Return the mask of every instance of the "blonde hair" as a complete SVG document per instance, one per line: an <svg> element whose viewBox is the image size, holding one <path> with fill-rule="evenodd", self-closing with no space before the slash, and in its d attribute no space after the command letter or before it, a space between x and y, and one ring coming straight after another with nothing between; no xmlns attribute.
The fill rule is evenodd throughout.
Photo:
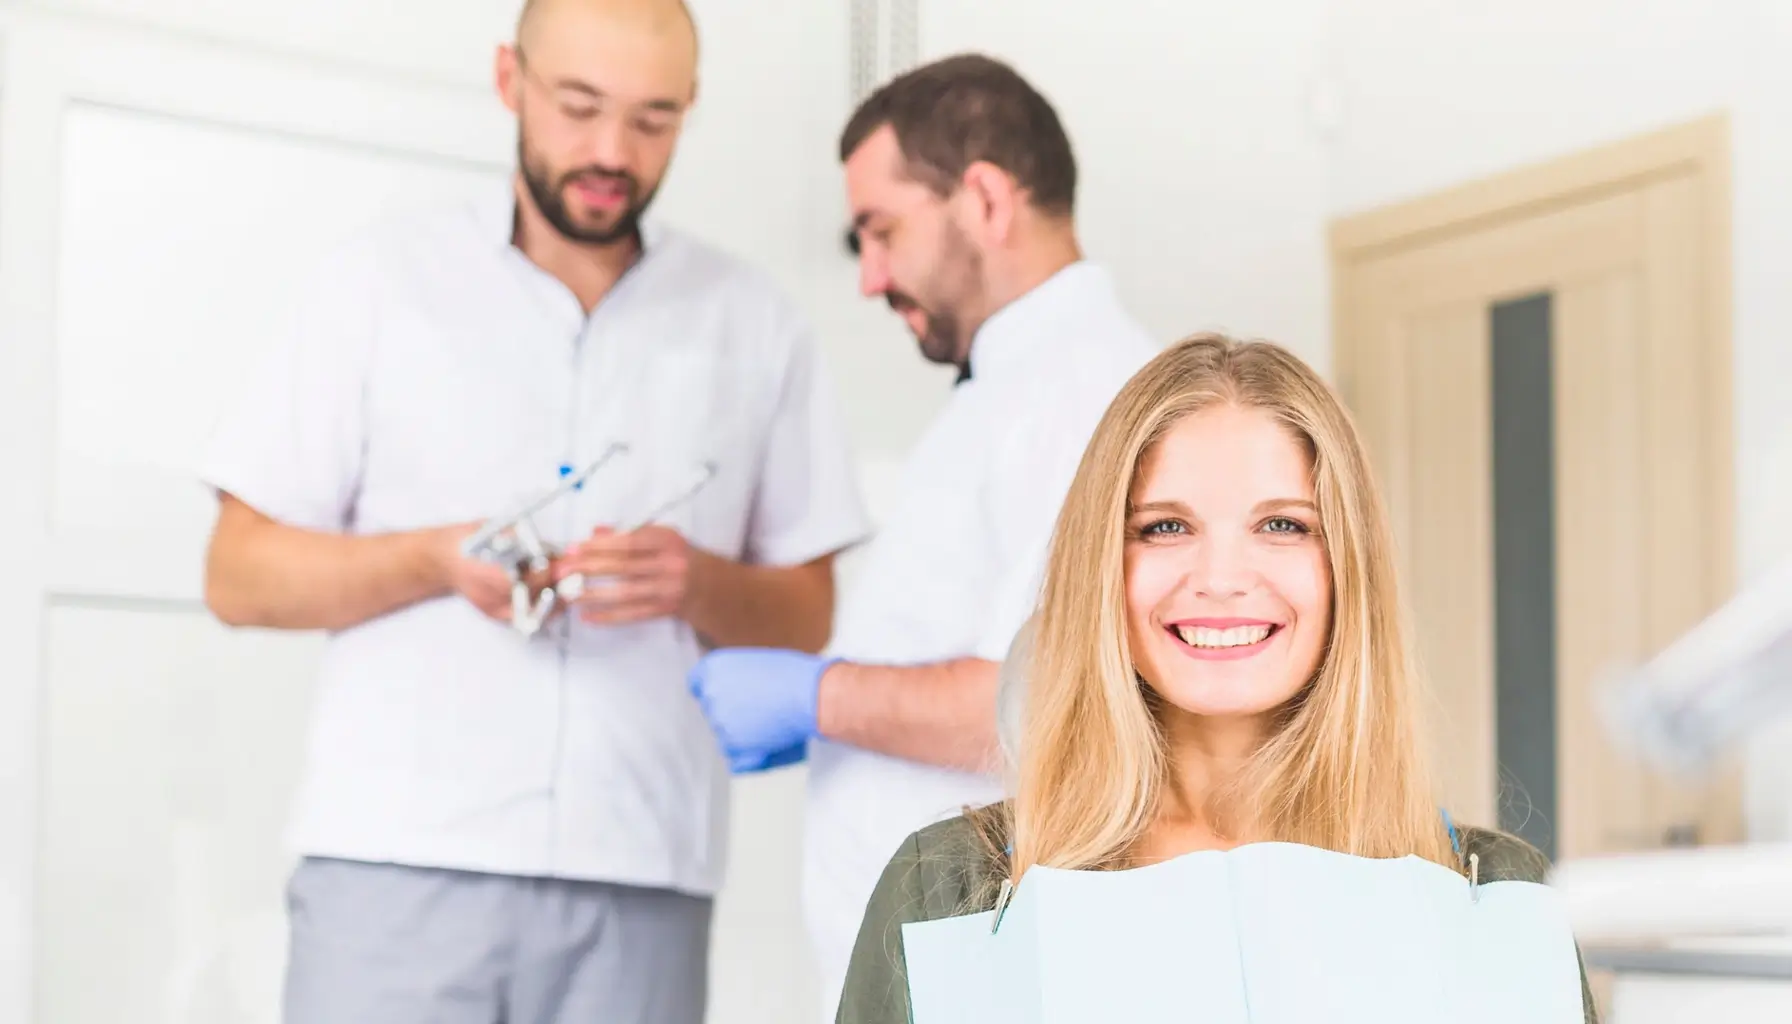
<svg viewBox="0 0 1792 1024"><path fill-rule="evenodd" d="M1274 733L1226 790L1208 795L1214 822L1243 827L1254 839L1294 842L1366 857L1417 855L1459 870L1417 743L1415 678L1390 529L1355 425L1336 395L1305 363L1277 345L1199 334L1168 348L1134 376L1113 401L1092 437L1059 515L1038 610L1015 799L979 815L986 835L1003 834L1013 846L1007 876L1016 881L1034 864L1070 869L1117 869L1134 865L1134 852L1158 813L1170 765L1152 694L1134 672L1126 630L1124 544L1129 497L1148 452L1183 417L1227 403L1268 412L1305 447L1310 463L1332 583L1331 633L1315 677L1279 714Z"/></svg>

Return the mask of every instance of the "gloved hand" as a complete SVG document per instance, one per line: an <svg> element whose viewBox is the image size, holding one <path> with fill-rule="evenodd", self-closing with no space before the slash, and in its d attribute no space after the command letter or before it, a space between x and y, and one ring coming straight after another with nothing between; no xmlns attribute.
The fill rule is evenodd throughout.
<svg viewBox="0 0 1792 1024"><path fill-rule="evenodd" d="M791 650L763 648L726 648L706 655L689 674L689 687L702 708L735 774L764 771L797 763L805 759L807 741L817 734L818 689L821 675L835 660Z"/></svg>

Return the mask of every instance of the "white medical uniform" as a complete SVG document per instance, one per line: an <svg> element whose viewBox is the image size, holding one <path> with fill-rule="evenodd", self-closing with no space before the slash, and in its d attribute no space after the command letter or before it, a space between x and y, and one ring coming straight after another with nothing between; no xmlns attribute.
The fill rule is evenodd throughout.
<svg viewBox="0 0 1792 1024"><path fill-rule="evenodd" d="M863 663L922 665L969 657L1002 661L1013 637L1034 609L1054 521L1093 429L1122 385L1162 347L1122 308L1106 272L1089 262L1077 262L996 313L977 331L970 353L970 373L912 453L901 479L899 505L866 550L838 613L831 654ZM911 831L1004 796L998 778L925 766L825 740L811 745L804 905L823 981L823 1017L831 1021L867 901L886 863Z"/></svg>
<svg viewBox="0 0 1792 1024"><path fill-rule="evenodd" d="M760 274L662 225L643 227L644 254L588 318L571 292L511 245L514 201L508 186L481 202L390 219L342 245L307 289L293 330L224 421L204 462L203 479L281 522L317 530L377 535L503 515L619 442L631 446L570 497L535 518L547 541L567 546L673 496L706 459L717 471L698 497L660 520L711 553L756 563L799 564L855 543L869 530L817 345L799 312ZM491 620L458 595L421 603L331 636L324 652L309 751L289 836L296 853L318 857L614 883L710 896L724 877L727 767L685 680L701 649L689 625L670 619L602 629L559 615L532 639Z"/></svg>

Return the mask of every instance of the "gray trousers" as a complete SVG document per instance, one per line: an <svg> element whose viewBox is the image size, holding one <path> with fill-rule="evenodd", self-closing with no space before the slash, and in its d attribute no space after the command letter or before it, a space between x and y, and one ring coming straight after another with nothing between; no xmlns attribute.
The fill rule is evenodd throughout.
<svg viewBox="0 0 1792 1024"><path fill-rule="evenodd" d="M291 941L284 995L284 1024L703 1024L712 901L672 892L602 883L526 878L310 858L296 869L287 888Z"/></svg>

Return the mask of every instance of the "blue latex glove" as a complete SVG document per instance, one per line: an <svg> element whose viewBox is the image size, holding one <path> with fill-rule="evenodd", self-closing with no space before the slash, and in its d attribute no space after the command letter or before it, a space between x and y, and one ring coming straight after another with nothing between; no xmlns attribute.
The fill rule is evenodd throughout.
<svg viewBox="0 0 1792 1024"><path fill-rule="evenodd" d="M726 648L705 655L689 675L690 690L703 709L734 774L763 771L798 763L806 758L807 742L817 734L818 685L823 672L836 660L785 649L755 648Z"/></svg>

